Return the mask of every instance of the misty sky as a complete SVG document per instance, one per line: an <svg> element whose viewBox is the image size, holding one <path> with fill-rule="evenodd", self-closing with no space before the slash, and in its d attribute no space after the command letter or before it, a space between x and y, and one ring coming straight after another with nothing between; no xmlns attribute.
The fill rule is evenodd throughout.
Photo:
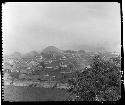
<svg viewBox="0 0 125 105"><path fill-rule="evenodd" d="M74 2L70 3L66 2L58 2L54 3L50 2L50 3L43 2L31 3L27 2L23 3L17 3L12 2L14 3L7 3L2 6L3 10L3 15L2 19L3 31L3 51L5 54L9 54L18 51L22 53L26 53L33 50L41 50L46 47L51 45L61 49L72 49L77 50L87 48L102 48L110 50L117 50L117 52L120 48L121 35L120 4L116 2L117 3L109 2L111 3L102 2L98 3L98 2L93 3L81 2Z"/></svg>

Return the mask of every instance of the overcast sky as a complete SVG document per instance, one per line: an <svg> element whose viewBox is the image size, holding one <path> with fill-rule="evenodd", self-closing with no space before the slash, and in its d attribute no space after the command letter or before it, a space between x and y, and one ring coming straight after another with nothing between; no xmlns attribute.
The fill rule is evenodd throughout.
<svg viewBox="0 0 125 105"><path fill-rule="evenodd" d="M116 2L117 3L109 2L111 3L102 2L98 3L98 2L93 3L81 2L80 3L74 2L70 3L66 2L61 2L53 3L55 2L45 3L47 2L27 3L17 3L12 2L14 3L7 3L3 5L3 16L2 20L3 24L3 50L5 54L9 54L18 51L22 53L25 53L34 50L41 50L46 47L51 45L61 49L72 49L77 50L87 48L104 48L110 50L116 50L118 51L120 47L121 35L120 4Z"/></svg>

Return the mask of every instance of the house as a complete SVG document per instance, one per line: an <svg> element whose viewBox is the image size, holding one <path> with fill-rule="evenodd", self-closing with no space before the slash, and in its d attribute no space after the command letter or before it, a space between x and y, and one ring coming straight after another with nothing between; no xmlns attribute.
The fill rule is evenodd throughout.
<svg viewBox="0 0 125 105"><path fill-rule="evenodd" d="M59 69L59 66L55 66L57 67L54 67L54 71L55 70Z"/></svg>
<svg viewBox="0 0 125 105"><path fill-rule="evenodd" d="M47 68L52 69L54 67L44 67Z"/></svg>
<svg viewBox="0 0 125 105"><path fill-rule="evenodd" d="M52 76L54 78L57 76Z"/></svg>
<svg viewBox="0 0 125 105"><path fill-rule="evenodd" d="M9 74L8 73L4 73L3 80L7 80L9 76Z"/></svg>
<svg viewBox="0 0 125 105"><path fill-rule="evenodd" d="M91 68L91 66L89 65L87 66L85 67L87 68Z"/></svg>
<svg viewBox="0 0 125 105"><path fill-rule="evenodd" d="M50 88L51 87L50 83L44 82L43 85L44 88Z"/></svg>
<svg viewBox="0 0 125 105"><path fill-rule="evenodd" d="M28 73L28 71L26 70L20 70L20 73Z"/></svg>
<svg viewBox="0 0 125 105"><path fill-rule="evenodd" d="M4 85L10 85L12 81L9 79L8 79L4 81Z"/></svg>
<svg viewBox="0 0 125 105"><path fill-rule="evenodd" d="M67 67L67 65L63 62L62 61L59 65L61 66L59 67Z"/></svg>
<svg viewBox="0 0 125 105"><path fill-rule="evenodd" d="M24 79L28 76L25 74L20 74L19 77L19 79Z"/></svg>
<svg viewBox="0 0 125 105"><path fill-rule="evenodd" d="M64 56L59 59L61 60L65 60L66 58L66 56Z"/></svg>
<svg viewBox="0 0 125 105"><path fill-rule="evenodd" d="M43 57L41 55L39 59L43 59Z"/></svg>
<svg viewBox="0 0 125 105"><path fill-rule="evenodd" d="M38 63L34 61L32 61L28 64L29 66L38 65Z"/></svg>
<svg viewBox="0 0 125 105"><path fill-rule="evenodd" d="M64 71L59 72L63 74L70 73L72 73L72 71L66 71L68 72Z"/></svg>
<svg viewBox="0 0 125 105"><path fill-rule="evenodd" d="M66 89L70 88L69 87L67 83L63 84L62 83L58 83L57 86L57 88Z"/></svg>
<svg viewBox="0 0 125 105"><path fill-rule="evenodd" d="M45 74L47 75L43 75L45 76L49 76L49 74Z"/></svg>

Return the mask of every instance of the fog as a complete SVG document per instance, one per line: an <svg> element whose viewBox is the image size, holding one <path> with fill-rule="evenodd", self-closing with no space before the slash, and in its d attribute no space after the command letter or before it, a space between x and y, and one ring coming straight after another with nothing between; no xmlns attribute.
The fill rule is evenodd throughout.
<svg viewBox="0 0 125 105"><path fill-rule="evenodd" d="M73 3L65 2L52 2L48 3L44 2L31 3L15 2L17 3L12 2L14 3L7 3L2 5L2 29L3 35L2 33L3 41L3 53L6 54L10 54L16 51L18 51L22 53L26 53L33 50L41 50L48 46L56 46L57 48L65 50L66 49L72 49L76 50L83 49L105 49L111 51L120 51L121 35L120 4L116 2L116 3L111 2L109 3L104 2L97 3L99 2L92 3L82 2L84 3L72 2Z"/></svg>

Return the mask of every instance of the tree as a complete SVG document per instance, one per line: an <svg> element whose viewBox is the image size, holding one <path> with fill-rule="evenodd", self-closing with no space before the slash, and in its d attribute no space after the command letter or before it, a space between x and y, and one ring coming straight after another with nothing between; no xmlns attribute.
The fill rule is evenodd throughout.
<svg viewBox="0 0 125 105"><path fill-rule="evenodd" d="M44 62L40 62L39 65L42 66L43 70L44 70L46 66L45 66Z"/></svg>
<svg viewBox="0 0 125 105"><path fill-rule="evenodd" d="M99 55L96 55L93 59L93 63L91 64L91 68L85 68L82 73L76 73L76 74L75 78L69 80L69 83L71 87L68 91L74 95L75 93L75 100L80 101L92 101L96 100L96 97L101 100L102 99L108 101L115 101L119 99L120 97L120 71L121 67L116 65L120 62L119 59L117 58L112 58L118 60L119 62L114 62L113 59L112 62L109 58L108 60L103 57Z"/></svg>
<svg viewBox="0 0 125 105"><path fill-rule="evenodd" d="M12 72L8 74L10 75L10 76L15 79L19 79L19 73L17 72Z"/></svg>
<svg viewBox="0 0 125 105"><path fill-rule="evenodd" d="M15 79L19 79L19 73L15 72L10 72L9 75L11 78L10 77L11 83L12 85Z"/></svg>

